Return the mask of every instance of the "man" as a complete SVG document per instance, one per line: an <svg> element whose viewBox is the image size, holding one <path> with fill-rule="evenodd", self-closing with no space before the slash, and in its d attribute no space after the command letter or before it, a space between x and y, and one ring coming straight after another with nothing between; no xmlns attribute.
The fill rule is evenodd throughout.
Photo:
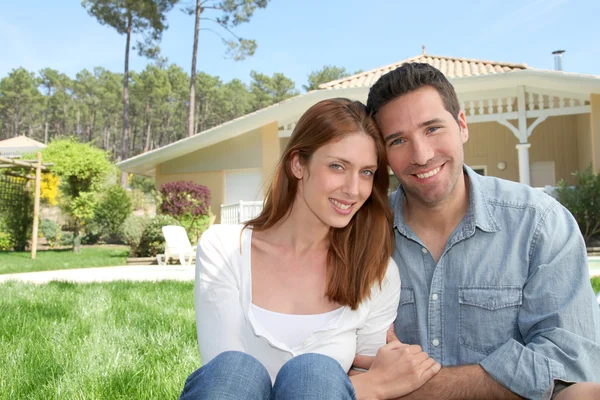
<svg viewBox="0 0 600 400"><path fill-rule="evenodd" d="M463 144L468 140L467 122L453 87L440 71L426 64L410 63L382 76L370 90L367 107L375 118L384 138L389 164L402 186L391 196L396 244L394 258L400 269L402 286L395 331L402 343L418 344L445 368L412 395L416 398L548 398L573 382L587 381L600 382L600 314L590 285L585 245L572 215L550 196L527 186L491 177L480 177L464 164ZM592 384L582 388L591 393L600 386Z"/></svg>

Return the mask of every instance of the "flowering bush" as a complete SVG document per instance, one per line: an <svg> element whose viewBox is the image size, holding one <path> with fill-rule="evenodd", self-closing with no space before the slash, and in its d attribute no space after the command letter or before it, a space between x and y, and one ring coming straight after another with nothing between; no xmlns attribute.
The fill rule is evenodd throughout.
<svg viewBox="0 0 600 400"><path fill-rule="evenodd" d="M185 229L191 242L195 243L203 232L208 228L212 214L210 210L210 190L205 186L188 181L178 181L165 184L160 188L160 195L162 199L160 206L160 211L162 214L169 215L175 218Z"/></svg>
<svg viewBox="0 0 600 400"><path fill-rule="evenodd" d="M160 205L160 213L170 215L178 219L187 215L195 217L208 215L211 197L210 191L206 186L200 185L190 181L177 181L164 184L160 189L160 194L162 201Z"/></svg>
<svg viewBox="0 0 600 400"><path fill-rule="evenodd" d="M57 205L58 203L59 188L60 182L59 177L51 173L43 173L42 176L40 190L40 195L41 199L51 206Z"/></svg>

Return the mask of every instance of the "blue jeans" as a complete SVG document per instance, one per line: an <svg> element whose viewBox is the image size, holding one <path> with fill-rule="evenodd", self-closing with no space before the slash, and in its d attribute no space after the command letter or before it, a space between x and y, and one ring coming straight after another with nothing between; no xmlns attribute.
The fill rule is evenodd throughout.
<svg viewBox="0 0 600 400"><path fill-rule="evenodd" d="M331 399L356 400L354 389L348 377L337 361L327 356L312 353L300 355L289 360L280 370L273 386L269 375L265 367L255 358L245 353L236 351L228 351L221 354L202 367L195 371L187 378L179 400L203 399L230 400L238 399L251 400L281 400L285 399L296 400L314 400Z"/></svg>

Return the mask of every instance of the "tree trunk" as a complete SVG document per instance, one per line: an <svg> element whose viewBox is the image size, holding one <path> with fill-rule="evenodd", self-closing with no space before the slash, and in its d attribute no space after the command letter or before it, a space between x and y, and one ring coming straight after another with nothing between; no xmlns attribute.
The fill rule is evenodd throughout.
<svg viewBox="0 0 600 400"><path fill-rule="evenodd" d="M135 155L135 144L137 139L137 135L138 133L136 124L134 123L131 128L130 130L131 132L131 139L130 143L129 154L131 154Z"/></svg>
<svg viewBox="0 0 600 400"><path fill-rule="evenodd" d="M151 115L150 111L151 111L149 103L147 103L146 106L146 133L145 144L143 149L143 153L149 151L151 136Z"/></svg>
<svg viewBox="0 0 600 400"><path fill-rule="evenodd" d="M96 111L94 110L95 111L90 111L90 119L88 131L88 142L92 142L94 134L94 130L96 115Z"/></svg>
<svg viewBox="0 0 600 400"><path fill-rule="evenodd" d="M194 128L195 99L196 58L197 58L198 39L199 29L201 9L201 0L196 0L195 17L194 40L193 44L192 65L191 69L190 92L189 104L188 121L188 137L195 135Z"/></svg>
<svg viewBox="0 0 600 400"><path fill-rule="evenodd" d="M20 102L17 102L15 111L14 126L14 130L13 134L15 138L16 137L19 136L19 132L20 114Z"/></svg>
<svg viewBox="0 0 600 400"><path fill-rule="evenodd" d="M200 132L199 127L199 113L200 105L198 104L196 105L195 116L195 132Z"/></svg>
<svg viewBox="0 0 600 400"><path fill-rule="evenodd" d="M102 144L102 148L106 151L108 150L108 146L109 128L107 124L105 123L103 127L103 132L102 139L103 137Z"/></svg>
<svg viewBox="0 0 600 400"><path fill-rule="evenodd" d="M123 126L120 158L123 160L127 159L129 120L128 116L129 108L129 95L128 91L129 71L129 56L132 25L132 15L129 11L127 18L127 26L126 47L124 71L124 82L123 103L124 107L123 114ZM127 175L125 172L121 172L120 183L123 188L127 188Z"/></svg>

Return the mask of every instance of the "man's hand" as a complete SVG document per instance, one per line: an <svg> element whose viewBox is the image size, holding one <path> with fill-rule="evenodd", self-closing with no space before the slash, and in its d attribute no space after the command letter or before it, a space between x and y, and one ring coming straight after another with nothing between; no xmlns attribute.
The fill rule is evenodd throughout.
<svg viewBox="0 0 600 400"><path fill-rule="evenodd" d="M357 355L354 360L352 367L358 369L351 369L347 375L352 376L365 372L370 369L373 362L375 358L374 356L369 356ZM386 337L386 343L388 344L395 341L399 342L399 340L395 333L393 324L391 324L387 332Z"/></svg>
<svg viewBox="0 0 600 400"><path fill-rule="evenodd" d="M380 348L375 357L356 355L353 366L367 370L370 377L369 381L375 386L374 390L378 398L393 398L405 395L417 389L434 376L441 369L441 365L431 358L417 345L408 345L399 341L391 326L387 334L388 344ZM350 376L353 376L361 372L351 371Z"/></svg>

